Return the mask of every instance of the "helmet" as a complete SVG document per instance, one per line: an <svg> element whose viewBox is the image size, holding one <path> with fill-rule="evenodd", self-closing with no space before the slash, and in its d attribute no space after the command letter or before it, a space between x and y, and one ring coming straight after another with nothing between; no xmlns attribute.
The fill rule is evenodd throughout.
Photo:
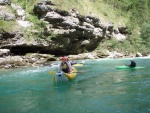
<svg viewBox="0 0 150 113"><path fill-rule="evenodd" d="M66 57L62 57L61 60L65 61L69 58Z"/></svg>

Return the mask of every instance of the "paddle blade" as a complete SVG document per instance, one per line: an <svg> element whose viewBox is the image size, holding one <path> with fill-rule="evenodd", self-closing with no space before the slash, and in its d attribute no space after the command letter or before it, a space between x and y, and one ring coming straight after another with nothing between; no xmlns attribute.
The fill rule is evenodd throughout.
<svg viewBox="0 0 150 113"><path fill-rule="evenodd" d="M56 74L56 72L54 71L50 71L49 74Z"/></svg>

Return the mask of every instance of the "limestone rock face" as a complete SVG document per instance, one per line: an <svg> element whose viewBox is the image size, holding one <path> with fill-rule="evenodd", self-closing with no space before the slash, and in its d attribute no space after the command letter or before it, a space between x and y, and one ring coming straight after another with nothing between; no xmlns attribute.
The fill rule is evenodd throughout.
<svg viewBox="0 0 150 113"><path fill-rule="evenodd" d="M24 38L25 34L23 33L22 28L14 32L10 32L4 31L0 33L0 49L9 49L11 54L19 55L23 55L27 53L40 53L45 54L43 53L58 55L80 54L86 51L93 51L104 38L110 38L114 36L115 38L119 40L124 40L126 37L123 35L127 33L127 28L125 27L121 27L121 26L116 30L115 31L113 22L111 22L106 25L103 24L99 18L89 15L80 15L78 11L75 9L71 9L68 11L66 11L56 8L56 4L48 0L42 0L42 1L34 5L34 7L33 11L35 15L37 15L40 20L44 20L46 24L47 23L44 29L44 33L45 37L49 37L47 39L37 38L31 38L30 36L26 36L26 38ZM24 27L31 27L34 25L33 24L25 20L25 11L19 6L10 2L9 0L6 3L6 0L0 0L0 10L1 8L6 6L3 4L11 4L11 6L15 11L16 9L16 14L10 13L12 14L6 16L7 13L2 10L0 12L0 17L4 20L11 20L16 19L18 23L19 26ZM42 31L35 31L31 29L33 33L37 34ZM120 38L121 35L121 39Z"/></svg>

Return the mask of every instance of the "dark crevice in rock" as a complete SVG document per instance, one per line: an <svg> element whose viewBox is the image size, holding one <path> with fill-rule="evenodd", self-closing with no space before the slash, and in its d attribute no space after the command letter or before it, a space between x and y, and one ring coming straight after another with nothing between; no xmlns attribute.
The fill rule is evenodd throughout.
<svg viewBox="0 0 150 113"><path fill-rule="evenodd" d="M16 46L14 47L5 47L5 49L10 49L10 53L13 55L26 55L28 53L37 53L46 54L50 54L58 56L63 55L67 55L71 54L71 52L63 49L64 48L58 48L53 50L49 50L48 47L36 46ZM3 47L2 49L4 49ZM75 54L77 54L76 52Z"/></svg>

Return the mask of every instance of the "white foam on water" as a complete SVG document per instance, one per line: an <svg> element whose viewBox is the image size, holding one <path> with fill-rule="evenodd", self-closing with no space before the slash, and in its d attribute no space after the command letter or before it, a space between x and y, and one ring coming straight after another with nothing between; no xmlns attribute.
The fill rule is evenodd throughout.
<svg viewBox="0 0 150 113"><path fill-rule="evenodd" d="M53 68L49 66L46 66L42 67L38 67L34 68L36 67L25 68L17 69L13 70L15 69L4 71L1 73L0 79L4 77L22 77L30 74L30 76L33 76L38 74L39 73L44 73L44 72L48 73L49 70L53 70Z"/></svg>

